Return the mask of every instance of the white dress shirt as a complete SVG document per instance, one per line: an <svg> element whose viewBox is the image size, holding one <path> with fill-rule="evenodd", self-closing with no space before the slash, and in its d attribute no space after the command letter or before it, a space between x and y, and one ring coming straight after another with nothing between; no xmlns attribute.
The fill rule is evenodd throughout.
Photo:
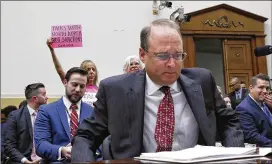
<svg viewBox="0 0 272 164"><path fill-rule="evenodd" d="M66 96L61 97L63 98L63 102L66 108L65 110L66 110L68 124L70 128L70 116L72 112L72 109L71 111L70 106L73 104L70 102L71 101L67 99ZM78 108L79 109L76 109L78 116L78 122L80 118L81 103L81 99L80 101L76 103L76 104ZM59 152L57 160L61 160L64 158L61 158L61 151L62 147L60 147L58 151Z"/></svg>
<svg viewBox="0 0 272 164"><path fill-rule="evenodd" d="M68 124L70 127L70 116L72 112L72 109L71 111L70 106L73 104L70 102L71 101L67 99L66 96L63 96L63 102L66 108L66 111L68 120ZM78 108L79 109L76 109L78 116L78 122L80 117L81 103L81 99L80 101L76 103L76 104Z"/></svg>
<svg viewBox="0 0 272 164"><path fill-rule="evenodd" d="M34 130L34 122L35 122L33 114L35 111L35 110L28 105L27 106L30 116L32 125L32 129ZM23 163L27 160L29 160L25 157L21 159L21 163Z"/></svg>
<svg viewBox="0 0 272 164"><path fill-rule="evenodd" d="M173 138L172 151L182 150L183 149L193 147L197 144L198 140L198 136L199 130L198 125L189 105L183 91L181 90L181 86L176 82L171 85L169 85L171 94L172 94L174 106L175 122L174 134ZM162 86L157 85L151 80L146 73L145 104L144 121L143 140L144 152L156 152L157 145L154 137L157 118L157 114L159 105L165 94L159 90Z"/></svg>

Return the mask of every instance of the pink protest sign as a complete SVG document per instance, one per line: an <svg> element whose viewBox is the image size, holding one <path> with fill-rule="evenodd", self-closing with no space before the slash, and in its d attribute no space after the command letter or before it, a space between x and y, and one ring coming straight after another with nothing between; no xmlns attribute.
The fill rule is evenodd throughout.
<svg viewBox="0 0 272 164"><path fill-rule="evenodd" d="M52 42L52 46L53 48L72 47L82 47L82 26L80 25L62 25L58 26L52 26L51 31Z"/></svg>

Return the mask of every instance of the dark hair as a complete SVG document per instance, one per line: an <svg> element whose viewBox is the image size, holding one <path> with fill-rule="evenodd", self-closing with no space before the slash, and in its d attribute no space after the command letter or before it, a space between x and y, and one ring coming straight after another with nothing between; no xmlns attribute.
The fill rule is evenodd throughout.
<svg viewBox="0 0 272 164"><path fill-rule="evenodd" d="M260 74L255 75L257 76L252 77L251 81L251 85L254 86L257 84L257 79L262 79L260 80L268 81L270 84L270 80L269 76L268 76L264 74L260 73Z"/></svg>
<svg viewBox="0 0 272 164"><path fill-rule="evenodd" d="M19 109L26 106L27 104L27 100L23 100L19 105Z"/></svg>
<svg viewBox="0 0 272 164"><path fill-rule="evenodd" d="M8 117L9 113L13 111L19 109L17 107L13 105L10 105L8 106L3 109L2 110L6 118Z"/></svg>
<svg viewBox="0 0 272 164"><path fill-rule="evenodd" d="M67 72L65 76L65 80L69 81L72 74L77 73L84 76L88 76L88 72L84 69L79 67L74 67L70 69L67 71Z"/></svg>
<svg viewBox="0 0 272 164"><path fill-rule="evenodd" d="M148 43L148 39L150 35L151 31L151 27L154 26L170 27L171 28L176 30L180 35L181 37L181 33L179 25L173 21L169 19L163 18L162 19L158 19L153 21L149 26L143 28L140 33L140 47L146 51L148 51L148 47L149 47Z"/></svg>
<svg viewBox="0 0 272 164"><path fill-rule="evenodd" d="M245 82L244 81L240 81L241 84L245 84Z"/></svg>
<svg viewBox="0 0 272 164"><path fill-rule="evenodd" d="M45 88L44 84L40 83L34 83L32 84L28 84L30 85L26 86L25 90L25 94L26 100L28 100L32 98L33 96L37 96L39 93L38 89L41 88Z"/></svg>

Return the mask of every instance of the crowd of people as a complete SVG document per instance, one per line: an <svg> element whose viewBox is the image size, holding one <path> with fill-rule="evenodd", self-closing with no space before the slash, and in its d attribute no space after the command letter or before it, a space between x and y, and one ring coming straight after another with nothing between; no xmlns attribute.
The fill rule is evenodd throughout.
<svg viewBox="0 0 272 164"><path fill-rule="evenodd" d="M57 162L62 163L95 161L105 159L115 159L132 158L139 155L143 152L175 151L193 147L198 144L212 146L218 141L225 147L244 147L246 143L256 144L261 147L272 147L272 98L270 80L267 75L259 74L252 78L248 87L244 87L238 77L231 78L229 87L234 91L224 97L221 87L216 85L215 79L210 71L204 68L183 68L183 62L187 55L184 51L182 37L179 25L168 19L157 19L141 30L140 37L139 57L135 56L126 57L123 69L123 74L106 78L98 82L98 69L92 60L84 60L79 67L73 67L66 72L63 69L52 46L50 37L46 43L50 51L56 70L64 87L64 94L58 101L47 103L46 85L42 83L32 83L25 87L25 100L23 106L5 109L7 120L3 128L2 144L3 162L8 163L48 163ZM104 145L105 140L108 144Z"/></svg>

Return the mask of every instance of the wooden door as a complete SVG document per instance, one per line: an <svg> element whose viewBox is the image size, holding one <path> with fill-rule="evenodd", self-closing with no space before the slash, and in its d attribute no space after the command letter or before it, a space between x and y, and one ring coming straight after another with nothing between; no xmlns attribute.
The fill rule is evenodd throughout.
<svg viewBox="0 0 272 164"><path fill-rule="evenodd" d="M252 57L251 40L236 40L226 39L224 40L223 41L223 49L224 57L225 77L226 91L227 93L231 92L229 87L229 82L232 77L237 77L241 80L245 82L246 86L249 86L249 82L253 74Z"/></svg>

